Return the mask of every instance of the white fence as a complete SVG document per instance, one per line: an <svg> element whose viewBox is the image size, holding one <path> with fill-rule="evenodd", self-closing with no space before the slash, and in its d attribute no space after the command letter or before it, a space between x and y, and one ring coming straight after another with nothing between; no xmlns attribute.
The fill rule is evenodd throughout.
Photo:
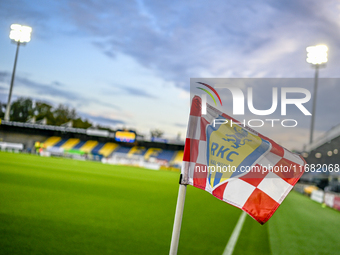
<svg viewBox="0 0 340 255"><path fill-rule="evenodd" d="M144 160L144 156L132 155L128 155L124 153L114 153L111 158L104 158L102 159L102 163L104 163L116 165L127 165L143 167L149 169L155 170L159 170L161 166L160 162L154 161L146 161Z"/></svg>
<svg viewBox="0 0 340 255"><path fill-rule="evenodd" d="M23 144L19 143L12 143L4 142L0 142L0 149L3 151L11 151L18 152L23 150L24 148Z"/></svg>

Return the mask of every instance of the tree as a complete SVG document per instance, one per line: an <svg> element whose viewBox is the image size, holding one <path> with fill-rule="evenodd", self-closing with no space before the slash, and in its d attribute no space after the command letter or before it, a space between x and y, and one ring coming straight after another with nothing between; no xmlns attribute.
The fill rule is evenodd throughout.
<svg viewBox="0 0 340 255"><path fill-rule="evenodd" d="M80 118L76 118L78 119L74 119L73 122L73 127L78 128L84 128L86 129L92 126L92 125L87 119L83 120Z"/></svg>
<svg viewBox="0 0 340 255"><path fill-rule="evenodd" d="M76 119L77 115L75 109L71 109L67 106L62 104L58 104L60 105L53 111L54 121L53 125L58 125L58 126L70 121Z"/></svg>
<svg viewBox="0 0 340 255"><path fill-rule="evenodd" d="M10 115L10 119L11 121L26 122L29 118L33 117L33 104L31 99L30 98L26 98L20 97L22 98L19 98L11 104Z"/></svg>
<svg viewBox="0 0 340 255"><path fill-rule="evenodd" d="M151 137L160 138L163 136L164 132L162 130L158 129L155 129L150 131Z"/></svg>
<svg viewBox="0 0 340 255"><path fill-rule="evenodd" d="M4 104L0 102L0 119L3 119L5 114L6 108L6 104Z"/></svg>
<svg viewBox="0 0 340 255"><path fill-rule="evenodd" d="M11 104L10 118L12 121L25 122L30 118L35 117L35 120L38 121L46 118L48 125L55 125L59 126L68 122L72 120L73 124L73 127L80 128L88 128L92 126L92 125L87 119L83 119L77 115L76 110L60 103L57 108L53 108L53 106L47 103L39 101L35 103L34 109L32 99L28 98L20 98L15 101ZM6 105L0 102L0 118L4 118Z"/></svg>
<svg viewBox="0 0 340 255"><path fill-rule="evenodd" d="M36 102L36 105L34 109L34 115L36 116L36 120L38 121L44 118L48 119L47 120L47 124L53 124L55 121L52 111L52 106L46 103L42 102Z"/></svg>
<svg viewBox="0 0 340 255"><path fill-rule="evenodd" d="M72 109L65 105L60 104L53 112L54 121L54 125L61 125L72 120L73 122L73 127L78 128L88 128L92 126L92 125L89 121L85 119L86 120L81 119L77 114L75 109Z"/></svg>

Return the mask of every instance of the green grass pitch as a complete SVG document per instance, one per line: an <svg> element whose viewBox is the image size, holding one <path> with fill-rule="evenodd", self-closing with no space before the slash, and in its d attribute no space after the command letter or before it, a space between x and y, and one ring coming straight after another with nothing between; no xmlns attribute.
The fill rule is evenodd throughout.
<svg viewBox="0 0 340 255"><path fill-rule="evenodd" d="M106 165L95 162L87 162L58 158L46 158L30 155L0 152L0 254L168 254L177 196L179 173L163 171L155 171L131 167ZM338 254L340 250L339 234L340 224L340 213L330 208L323 208L318 204L299 194L291 192L272 218L263 227L248 215L235 248L234 254ZM188 186L178 254L221 254L242 211L218 200L209 194L193 187Z"/></svg>

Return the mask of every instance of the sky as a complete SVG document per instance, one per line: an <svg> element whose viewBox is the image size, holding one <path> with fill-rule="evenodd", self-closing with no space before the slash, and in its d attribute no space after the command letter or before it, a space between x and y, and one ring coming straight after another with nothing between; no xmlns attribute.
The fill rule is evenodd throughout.
<svg viewBox="0 0 340 255"><path fill-rule="evenodd" d="M185 137L190 105L190 78L314 78L314 70L306 61L306 46L324 44L329 47L329 60L325 68L320 69L320 78L339 78L340 54L340 1L330 0L289 0L267 1L256 0L236 1L167 1L57 0L1 0L0 5L0 101L6 103L13 66L16 47L9 39L10 25L14 23L31 26L33 30L31 42L20 48L12 100L23 96L48 102L55 106L61 103L75 108L80 116L100 125L109 125L114 128L132 128L143 134L149 134L150 130L157 128L163 130L168 137ZM317 105L315 135L320 135L340 122L338 98L340 86L323 86L319 84ZM265 132L288 148L300 149L308 140L309 118L292 131L275 129ZM262 93L257 93L257 98L261 101Z"/></svg>

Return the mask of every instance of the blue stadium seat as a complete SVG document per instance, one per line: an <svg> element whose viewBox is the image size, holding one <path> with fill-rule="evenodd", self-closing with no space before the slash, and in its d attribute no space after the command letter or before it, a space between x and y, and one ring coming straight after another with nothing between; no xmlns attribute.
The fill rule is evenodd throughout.
<svg viewBox="0 0 340 255"><path fill-rule="evenodd" d="M99 155L99 152L101 148L106 144L104 143L98 143L95 148L91 151L91 154L98 155Z"/></svg>
<svg viewBox="0 0 340 255"><path fill-rule="evenodd" d="M54 145L52 146L55 147L60 147L69 139L63 139L61 140Z"/></svg>
<svg viewBox="0 0 340 255"><path fill-rule="evenodd" d="M162 150L158 155L156 158L160 160L165 160L169 162L170 160L171 162L171 160L176 152L177 151L167 150Z"/></svg>
<svg viewBox="0 0 340 255"><path fill-rule="evenodd" d="M130 150L132 148L128 147L125 147L121 146L117 148L114 152L115 153L126 153L127 154Z"/></svg>
<svg viewBox="0 0 340 255"><path fill-rule="evenodd" d="M79 149L87 142L85 141L80 141L77 145L72 148L74 149Z"/></svg>

